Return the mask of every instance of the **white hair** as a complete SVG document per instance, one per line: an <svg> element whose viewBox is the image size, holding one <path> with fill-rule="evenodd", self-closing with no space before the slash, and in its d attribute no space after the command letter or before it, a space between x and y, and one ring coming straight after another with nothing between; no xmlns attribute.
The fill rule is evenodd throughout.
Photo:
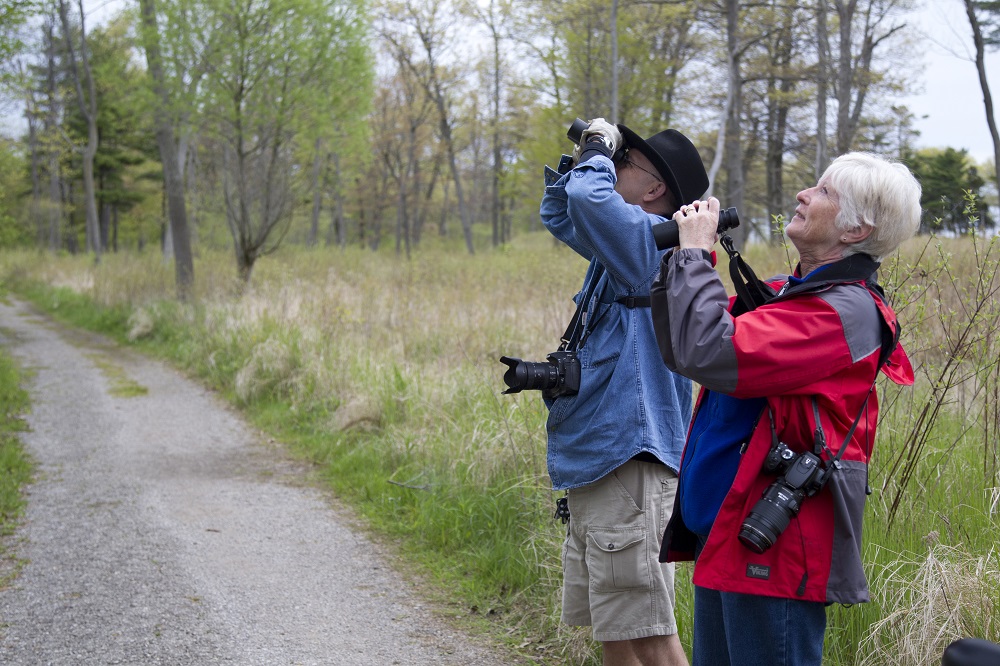
<svg viewBox="0 0 1000 666"><path fill-rule="evenodd" d="M844 255L863 253L868 254L879 260L896 250L903 242L913 236L919 228L921 213L921 186L906 166L898 162L871 153L853 152L839 156L829 165L823 176L839 195L840 210L835 219L836 226L843 231L855 230L865 224L873 230L867 238L849 246Z"/></svg>

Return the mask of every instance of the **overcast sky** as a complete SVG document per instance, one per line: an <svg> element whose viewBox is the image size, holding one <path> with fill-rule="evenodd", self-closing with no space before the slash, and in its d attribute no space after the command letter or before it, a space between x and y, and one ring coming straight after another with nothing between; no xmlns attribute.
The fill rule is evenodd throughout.
<svg viewBox="0 0 1000 666"><path fill-rule="evenodd" d="M926 67L922 80L922 90L902 100L917 117L916 127L922 134L917 142L920 147L952 147L967 150L978 161L992 160L993 150L985 115L982 93L971 51L971 35L962 0L918 0L923 6L911 19L918 25L924 37L913 56L924 61ZM987 70L990 88L1000 121L1000 53L987 54ZM121 0L88 0L85 4L92 19L98 20L121 5ZM0 109L0 132L11 133L9 109ZM20 131L24 121L18 120L15 125Z"/></svg>
<svg viewBox="0 0 1000 666"><path fill-rule="evenodd" d="M983 96L974 60L971 33L962 0L923 0L925 7L914 17L926 39L913 55L922 58L926 66L923 78L923 90L903 100L917 118L916 127L922 133L917 145L925 147L943 147L964 148L978 161L993 160L993 147L986 119ZM995 105L1000 106L1000 53L987 53L986 64L989 88ZM994 112L1000 121L1000 107Z"/></svg>

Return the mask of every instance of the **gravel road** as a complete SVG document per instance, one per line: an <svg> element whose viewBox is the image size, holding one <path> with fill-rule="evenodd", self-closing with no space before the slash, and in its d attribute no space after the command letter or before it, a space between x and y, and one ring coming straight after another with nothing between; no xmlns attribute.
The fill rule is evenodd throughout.
<svg viewBox="0 0 1000 666"><path fill-rule="evenodd" d="M514 664L448 626L387 563L382 551L351 526L349 515L334 506L324 492L302 482L303 470L248 427L212 393L169 368L95 336L64 330L17 301L0 304L0 341L34 374L29 386L33 405L24 442L38 464L38 478L30 488L25 524L8 544L24 566L0 596L0 664L93 664L246 665L327 664Z"/></svg>

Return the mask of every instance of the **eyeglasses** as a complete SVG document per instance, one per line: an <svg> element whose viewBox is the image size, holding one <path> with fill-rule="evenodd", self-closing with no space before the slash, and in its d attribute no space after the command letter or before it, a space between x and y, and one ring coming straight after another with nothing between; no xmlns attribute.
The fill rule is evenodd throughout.
<svg viewBox="0 0 1000 666"><path fill-rule="evenodd" d="M650 175L659 182L663 182L661 177L657 174L650 171L642 167L633 161L628 157L628 151L626 151L622 158L622 162L640 170Z"/></svg>

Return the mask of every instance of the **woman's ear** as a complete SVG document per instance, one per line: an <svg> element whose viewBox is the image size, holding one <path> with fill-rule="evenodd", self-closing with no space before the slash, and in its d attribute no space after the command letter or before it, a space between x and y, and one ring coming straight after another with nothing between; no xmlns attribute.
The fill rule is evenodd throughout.
<svg viewBox="0 0 1000 666"><path fill-rule="evenodd" d="M841 237L841 241L846 244L854 244L864 240L873 232L874 227L864 223L860 223L859 226L853 229L843 232Z"/></svg>

